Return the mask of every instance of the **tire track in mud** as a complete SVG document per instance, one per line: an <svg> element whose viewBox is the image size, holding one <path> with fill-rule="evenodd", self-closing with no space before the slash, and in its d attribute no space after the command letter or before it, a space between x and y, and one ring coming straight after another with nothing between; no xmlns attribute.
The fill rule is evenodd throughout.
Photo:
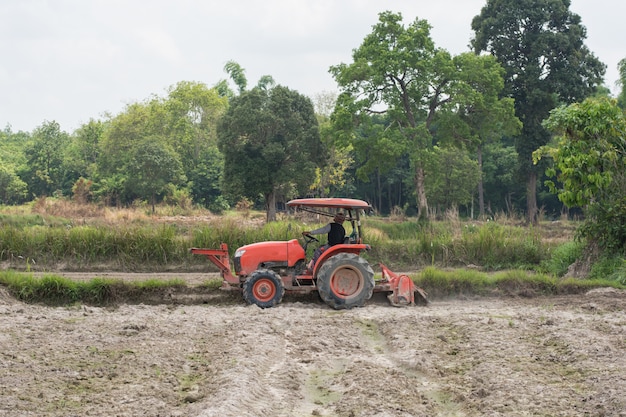
<svg viewBox="0 0 626 417"><path fill-rule="evenodd" d="M369 308L356 309L349 311L333 311L324 306L295 304L285 304L263 311L253 306L234 309L233 316L246 316L230 320L228 326L236 329L231 336L230 350L220 358L220 373L210 386L203 388L211 393L211 402L203 401L204 408L199 416L256 416L261 415L284 416L403 416L425 415L434 407L419 393L424 386L425 377L417 372L405 369L393 352L388 349L385 337L379 330L375 319L359 317ZM373 316L381 309L374 306Z"/></svg>
<svg viewBox="0 0 626 417"><path fill-rule="evenodd" d="M278 320L271 320L268 316L272 310L262 310L255 306L233 307L232 315L226 326L229 333L227 345L220 345L224 340L219 339L213 341L212 349L221 351L219 368L220 372L210 385L203 388L210 393L211 399L210 403L204 402L204 408L198 416L229 416L254 417L262 415L289 416L294 402L299 398L292 393L299 389L298 370L288 358L288 350L285 342L286 324Z"/></svg>

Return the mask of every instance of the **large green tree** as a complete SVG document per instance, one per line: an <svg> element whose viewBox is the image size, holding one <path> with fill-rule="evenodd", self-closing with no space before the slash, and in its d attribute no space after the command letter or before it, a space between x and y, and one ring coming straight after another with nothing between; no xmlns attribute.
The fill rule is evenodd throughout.
<svg viewBox="0 0 626 417"><path fill-rule="evenodd" d="M555 143L541 148L533 154L536 162L543 156L550 156L555 164L547 173L557 180L548 182L550 189L557 194L559 199L569 207L580 207L584 209L586 217L582 230L583 236L600 245L603 249L625 255L626 249L626 117L622 109L618 107L615 100L605 99L588 99L581 103L560 107L552 111L544 126L557 135Z"/></svg>
<svg viewBox="0 0 626 417"><path fill-rule="evenodd" d="M247 197L256 200L260 194L264 197L267 211L267 221L273 221L276 217L276 196L287 196L306 193L315 179L315 169L324 156L323 148L320 139L317 121L311 100L295 91L282 86L277 86L268 90L259 87L243 92L232 100L229 108L218 125L218 141L219 147L225 158L224 176L224 188L231 197L236 198Z"/></svg>
<svg viewBox="0 0 626 417"><path fill-rule="evenodd" d="M488 0L479 15L473 19L472 26L475 36L470 43L476 53L487 52L495 56L505 69L505 95L514 98L516 113L524 126L515 143L527 185L527 214L530 222L537 222L537 182L540 168L532 163L532 152L547 143L550 136L541 123L559 103L570 103L583 100L602 82L605 66L585 47L586 31L580 17L569 10L570 0Z"/></svg>
<svg viewBox="0 0 626 417"><path fill-rule="evenodd" d="M428 172L427 167L432 167L442 153L434 148L453 147L460 149L475 149L484 141L490 140L516 124L511 100L501 100L497 95L502 86L502 70L495 60L470 54L453 57L446 51L436 47L430 36L430 25L424 20L416 19L406 27L402 22L402 15L387 11L379 14L379 21L360 46L353 53L353 63L333 66L330 70L342 90L333 118L340 139L351 140L356 151L365 150L369 156L360 170L365 175L376 171L378 176L395 168L394 162L400 161L407 154L413 170L414 187L419 217L428 216L427 176L437 172ZM384 123L380 124L371 115L384 114Z"/></svg>
<svg viewBox="0 0 626 417"><path fill-rule="evenodd" d="M425 164L432 151L432 137L428 129L436 110L444 100L438 89L441 85L437 75L438 64L448 65L450 58L445 51L437 50L430 36L430 25L424 20L417 19L405 28L402 22L402 15L387 11L379 14L379 21L357 49L352 52L353 63L333 66L329 69L342 91L333 118L338 130L345 131L344 135L359 140L351 132L354 124L363 126L370 123L370 114L386 113L389 119L389 126L377 136L383 142L394 142L393 148L382 145L378 149L385 149L387 156L397 160L403 153L410 153L414 171L416 197L419 215L428 215L428 203L424 184L425 176ZM394 155L388 155L394 149Z"/></svg>

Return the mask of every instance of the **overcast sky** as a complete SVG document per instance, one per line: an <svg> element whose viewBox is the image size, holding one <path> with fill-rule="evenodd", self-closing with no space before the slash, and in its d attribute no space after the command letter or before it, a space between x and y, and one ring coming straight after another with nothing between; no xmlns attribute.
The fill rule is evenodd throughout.
<svg viewBox="0 0 626 417"><path fill-rule="evenodd" d="M417 18L428 20L432 27L431 35L436 45L456 54L469 50L472 18L479 13L487 0L170 0L0 0L0 130L10 124L12 131L31 131L46 121L56 120L69 134L91 119L101 119L105 113L118 114L129 103L146 100L153 95L164 96L167 88L181 81L199 81L211 86L227 76L222 69L228 60L235 60L245 69L250 87L263 75L270 75L280 84L312 97L317 93L338 90L328 70L331 65L351 62L351 54L378 21L378 14L383 11L401 12L406 24ZM626 0L571 0L570 10L580 15L587 30L587 46L607 67L606 84L616 95L617 63L626 56L626 42L620 33L626 11Z"/></svg>

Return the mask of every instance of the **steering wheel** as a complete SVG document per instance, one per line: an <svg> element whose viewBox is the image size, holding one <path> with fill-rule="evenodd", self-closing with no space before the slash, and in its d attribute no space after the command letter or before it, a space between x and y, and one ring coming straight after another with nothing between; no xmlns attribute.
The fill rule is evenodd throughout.
<svg viewBox="0 0 626 417"><path fill-rule="evenodd" d="M304 249L306 254L306 252L308 245L314 242L318 242L319 244L319 240L312 235L308 234L304 234L302 235L305 241Z"/></svg>

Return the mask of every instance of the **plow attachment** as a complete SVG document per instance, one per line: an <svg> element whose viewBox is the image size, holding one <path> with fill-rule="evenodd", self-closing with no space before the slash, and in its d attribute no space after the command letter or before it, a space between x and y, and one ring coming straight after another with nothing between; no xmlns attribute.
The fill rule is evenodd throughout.
<svg viewBox="0 0 626 417"><path fill-rule="evenodd" d="M393 272L383 264L379 263L382 273L382 283L389 287L390 293L387 298L393 306L407 306L415 304L415 293L428 304L427 293L421 288L417 287L408 275L398 275Z"/></svg>

